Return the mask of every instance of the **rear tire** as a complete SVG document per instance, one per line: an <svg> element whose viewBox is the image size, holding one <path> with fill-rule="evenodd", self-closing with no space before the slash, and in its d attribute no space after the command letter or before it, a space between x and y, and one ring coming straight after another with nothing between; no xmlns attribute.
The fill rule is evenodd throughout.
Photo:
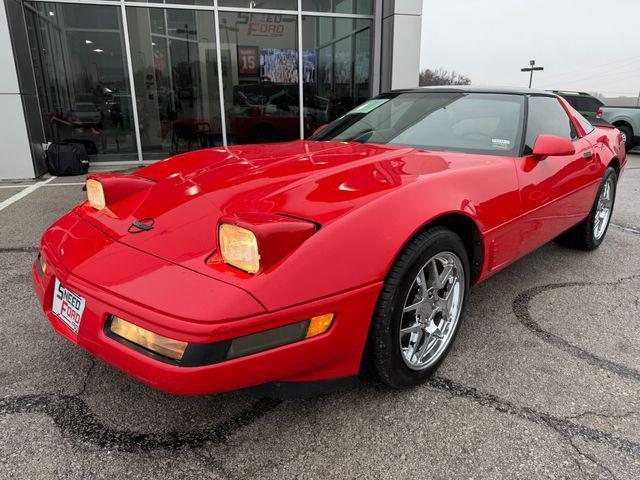
<svg viewBox="0 0 640 480"><path fill-rule="evenodd" d="M616 127L621 133L623 137L623 141L625 145L625 149L627 152L634 147L634 135L632 129L625 125L621 125Z"/></svg>
<svg viewBox="0 0 640 480"><path fill-rule="evenodd" d="M470 271L468 256L463 242L453 231L443 227L435 227L415 236L403 250L391 268L378 299L370 330L369 345L370 361L379 379L388 386L400 389L420 384L429 378L436 370L449 351L461 324L469 288Z"/></svg>
<svg viewBox="0 0 640 480"><path fill-rule="evenodd" d="M608 167L605 172L590 213L586 219L563 234L557 239L560 244L566 247L590 251L599 247L606 235L613 211L617 185L617 173L612 167Z"/></svg>

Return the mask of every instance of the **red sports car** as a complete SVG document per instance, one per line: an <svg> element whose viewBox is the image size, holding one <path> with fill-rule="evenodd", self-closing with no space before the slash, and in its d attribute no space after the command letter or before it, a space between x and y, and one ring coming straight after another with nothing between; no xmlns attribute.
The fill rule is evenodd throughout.
<svg viewBox="0 0 640 480"><path fill-rule="evenodd" d="M553 238L568 246L592 251L603 241L613 210L617 180L627 160L619 132L611 127L594 127L557 95L531 90L442 87L388 92L365 103L323 128L308 140L277 144L208 149L177 156L127 175L90 175L86 181L88 198L46 230L33 269L33 286L45 312L57 333L128 374L158 389L181 394L205 394L250 387L267 394L312 393L348 384L357 378L365 362L385 384L398 388L419 384L430 376L445 357L459 328L471 287Z"/></svg>

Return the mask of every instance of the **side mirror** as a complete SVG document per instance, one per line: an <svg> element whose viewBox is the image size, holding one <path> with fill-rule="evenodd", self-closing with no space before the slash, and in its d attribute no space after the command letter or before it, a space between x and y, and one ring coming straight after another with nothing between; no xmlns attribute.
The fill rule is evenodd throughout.
<svg viewBox="0 0 640 480"><path fill-rule="evenodd" d="M312 136L314 136L318 134L324 130L328 125L329 124L322 124L324 125L320 125L313 133Z"/></svg>
<svg viewBox="0 0 640 480"><path fill-rule="evenodd" d="M535 142L533 150L533 155L538 158L542 158L550 156L566 156L575 154L575 149L571 141L563 137L552 135L539 135Z"/></svg>

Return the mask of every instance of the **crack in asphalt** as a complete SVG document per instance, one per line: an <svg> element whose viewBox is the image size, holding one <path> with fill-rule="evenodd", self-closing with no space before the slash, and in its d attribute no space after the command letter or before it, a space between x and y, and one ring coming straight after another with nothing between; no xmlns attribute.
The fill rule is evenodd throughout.
<svg viewBox="0 0 640 480"><path fill-rule="evenodd" d="M636 381L640 381L640 372L636 370L601 357L571 343L559 336L543 329L534 319L529 310L529 305L532 299L540 294L560 288L595 285L614 286L626 281L633 281L640 278L640 272L611 282L570 282L554 283L530 288L517 295L512 304L512 310L520 322L533 333L545 342L558 348L581 360L622 377ZM616 479L615 475L611 469L598 461L595 457L584 452L574 441L574 436L580 436L587 440L605 444L635 456L639 454L640 444L616 436L608 432L590 428L570 421L590 416L594 416L610 420L616 418L625 418L638 414L634 411L630 411L619 414L609 414L602 412L586 411L579 414L562 418L541 414L540 420L552 428L562 436L576 453L607 473L610 478ZM640 231L618 225L614 226L628 233L640 234ZM586 474L581 463L576 460L576 465L582 472ZM513 412L517 415L522 416L522 412Z"/></svg>
<svg viewBox="0 0 640 480"><path fill-rule="evenodd" d="M90 362L89 368L88 368L83 381L81 390L80 391L77 395L77 396L81 396L85 394L87 390L90 376L94 369L96 365L96 362L95 358L90 356L89 358Z"/></svg>
<svg viewBox="0 0 640 480"><path fill-rule="evenodd" d="M611 372L619 376L628 378L640 383L640 371L601 357L571 343L559 336L543 329L534 319L529 310L529 304L533 298L543 293L560 288L596 285L609 286L615 286L623 282L640 279L640 272L611 282L568 282L554 283L533 287L518 294L512 303L512 310L520 322L529 330L542 340L590 364Z"/></svg>
<svg viewBox="0 0 640 480"><path fill-rule="evenodd" d="M608 420L628 418L634 416L636 416L640 413L636 411L630 411L622 413L617 414L613 413L609 413L590 411L586 411L578 414L565 417L567 419L580 419L591 416L601 418Z"/></svg>
<svg viewBox="0 0 640 480"><path fill-rule="evenodd" d="M98 446L126 452L143 452L160 449L173 450L185 447L197 448L209 443L222 443L239 430L251 424L272 411L281 404L281 400L265 398L257 401L251 406L228 419L212 426L186 431L151 433L142 433L114 429L100 422L84 401L77 395L45 394L34 394L0 399L0 415L36 413L46 414L51 418L63 434L75 440L89 442ZM569 441L575 436L580 436L586 440L606 445L633 456L640 457L640 443L619 437L611 433L582 425L571 420L579 417L558 417L527 407L516 405L493 394L482 392L472 387L468 387L446 378L437 376L430 379L426 385L430 388L448 393L452 396L468 399L484 407L489 407L498 412L513 415L534 423L548 426Z"/></svg>
<svg viewBox="0 0 640 480"><path fill-rule="evenodd" d="M76 395L51 394L34 394L0 399L0 415L36 413L46 414L50 417L62 433L75 440L89 442L101 447L127 452L143 452L160 449L173 450L185 447L197 448L209 443L222 443L237 431L249 425L270 412L280 404L281 400L267 399L260 399L247 408L228 419L213 425L186 431L175 431L143 433L114 429L102 423L83 400Z"/></svg>
<svg viewBox="0 0 640 480"><path fill-rule="evenodd" d="M570 437L566 439L569 446L581 457L585 459L593 464L597 467L605 471L609 476L611 478L615 480L617 478L611 469L605 465L601 464L594 456L589 454L585 452L575 443L573 438ZM579 470L585 474L589 474L583 468L582 463L576 460L575 462Z"/></svg>
<svg viewBox="0 0 640 480"><path fill-rule="evenodd" d="M567 417L558 417L527 407L516 405L493 394L482 392L472 387L465 386L443 377L436 376L431 378L427 383L428 386L441 391L445 391L453 396L471 400L482 406L490 407L499 412L513 415L540 425L545 425L551 428L567 439L576 436L582 437L586 440L610 446L618 450L636 457L640 456L640 443L619 437L611 433L573 422Z"/></svg>
<svg viewBox="0 0 640 480"><path fill-rule="evenodd" d="M233 474L218 463L218 457L206 450L202 449L193 449L193 454L201 460L210 469L214 470L221 478L226 479L230 479L235 478Z"/></svg>
<svg viewBox="0 0 640 480"><path fill-rule="evenodd" d="M635 235L640 235L640 230L630 226L612 223L610 223L610 226L614 227L619 230L625 233L629 233Z"/></svg>

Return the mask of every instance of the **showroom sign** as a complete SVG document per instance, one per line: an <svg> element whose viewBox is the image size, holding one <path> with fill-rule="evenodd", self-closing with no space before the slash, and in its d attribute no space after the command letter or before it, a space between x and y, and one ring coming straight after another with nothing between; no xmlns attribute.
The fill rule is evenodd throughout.
<svg viewBox="0 0 640 480"><path fill-rule="evenodd" d="M286 23L284 20L282 15L270 14L251 14L243 15L239 14L238 16L240 20L238 24L247 25L247 36L254 37L280 37L284 36L286 28Z"/></svg>

